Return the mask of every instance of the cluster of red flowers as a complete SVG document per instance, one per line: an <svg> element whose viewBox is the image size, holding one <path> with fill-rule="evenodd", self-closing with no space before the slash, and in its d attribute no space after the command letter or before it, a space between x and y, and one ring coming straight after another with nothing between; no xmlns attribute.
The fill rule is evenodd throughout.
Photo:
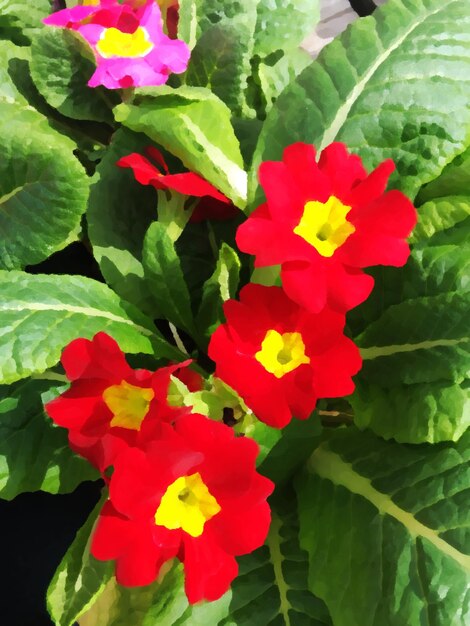
<svg viewBox="0 0 470 626"><path fill-rule="evenodd" d="M216 374L238 392L260 420L274 427L284 427L294 417L306 419L314 408L318 398L342 397L351 393L354 387L351 377L360 370L361 360L358 349L343 333L346 312L364 301L373 289L373 280L362 268L378 264L399 266L405 264L410 250L405 240L416 223L416 212L411 202L399 191L384 192L394 165L389 159L368 175L358 156L349 154L343 143L333 143L323 151L318 162L313 145L297 143L285 148L282 162L263 162L258 173L267 199L238 229L236 240L241 251L255 255L255 267L279 265L282 287L265 287L253 283L241 290L240 301L229 300L224 307L227 323L219 327L211 338L208 355L216 362Z"/></svg>
<svg viewBox="0 0 470 626"><path fill-rule="evenodd" d="M72 381L70 389L46 405L46 410L56 424L68 428L71 447L98 468L109 485L109 498L101 512L91 545L91 553L99 560L116 559L116 581L127 586L146 585L155 580L163 564L176 557L184 563L186 595L191 603L219 598L227 589L239 570L234 556L250 553L264 542L270 524L270 510L266 500L273 490L273 484L254 470L259 447L252 439L236 437L232 428L184 408L171 407L168 403L169 377L187 366L188 362L153 371L131 369L116 342L104 333L98 333L93 340L75 339L64 351L62 361L67 377Z"/></svg>
<svg viewBox="0 0 470 626"><path fill-rule="evenodd" d="M307 419L320 398L342 397L354 391L353 377L361 367L359 349L344 333L346 311L366 300L373 286L373 279L362 269L375 264L404 265L410 250L404 240L416 223L416 212L410 201L398 191L384 192L394 163L386 161L368 175L359 157L349 154L343 144L335 143L325 149L317 163L314 146L298 143L286 148L282 162L264 162L260 169L260 180L268 199L238 228L237 243L242 251L255 255L255 266L280 265L281 286L246 285L237 300L228 300L224 306L226 323L220 325L210 340L209 355L216 364L216 375L233 388L261 421L281 429L294 417ZM175 557L184 562L186 591L190 602L217 599L225 592L238 571L235 556L251 552L262 544L269 529L270 513L266 500L274 485L254 470L258 445L247 437L238 437L227 425L193 413L190 408L169 406L168 395L171 375L179 377L192 389L201 387L186 362L152 371L131 369L115 341L101 332L93 340L77 339L65 349L61 361L72 386L45 407L56 424L68 428L71 448L96 465L109 485L109 498L100 515L90 548L96 559L116 559L116 579L125 586L144 585L155 580L163 563ZM161 169L140 154L131 154L117 162L120 167L130 167L139 182L185 196L201 197L194 218L228 218L236 210L218 190L195 173L170 174L162 155L155 148L147 151Z"/></svg>

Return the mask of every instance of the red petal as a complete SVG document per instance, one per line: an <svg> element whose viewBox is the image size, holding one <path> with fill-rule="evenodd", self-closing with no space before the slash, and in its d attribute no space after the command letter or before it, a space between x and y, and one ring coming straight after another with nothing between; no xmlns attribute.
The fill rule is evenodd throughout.
<svg viewBox="0 0 470 626"><path fill-rule="evenodd" d="M326 175L320 170L316 161L316 152L313 145L299 142L286 147L283 154L283 160L296 184L303 199L304 204L309 200L316 200L325 202L331 194L331 184Z"/></svg>
<svg viewBox="0 0 470 626"><path fill-rule="evenodd" d="M380 197L385 191L389 177L396 167L391 159L388 159L383 162L363 180L353 187L348 197L345 197L346 202L349 206L356 207L357 205L360 207ZM349 220L354 213L354 208L348 218Z"/></svg>
<svg viewBox="0 0 470 626"><path fill-rule="evenodd" d="M292 228L300 221L303 211L305 200L285 164L281 162L272 162L268 161L261 164L259 170L259 179L265 193L269 207L270 213L273 219Z"/></svg>
<svg viewBox="0 0 470 626"><path fill-rule="evenodd" d="M315 370L314 375L314 388L319 398L332 398L345 396L353 392L355 387L351 377L359 371L362 365L362 361L358 347L349 339L343 336L339 340L329 351L319 356L314 363Z"/></svg>
<svg viewBox="0 0 470 626"><path fill-rule="evenodd" d="M115 559L125 552L130 542L132 543L136 529L136 525L125 517L119 514L114 507L112 503L108 500L104 505L98 518L97 524L92 537L91 550L92 555L99 560L106 560Z"/></svg>
<svg viewBox="0 0 470 626"><path fill-rule="evenodd" d="M202 600L214 601L221 597L228 589L231 583L238 573L238 566L234 557L225 552L212 540L211 536L204 533L196 539L185 535L184 548L185 590L190 603L194 604Z"/></svg>
<svg viewBox="0 0 470 626"><path fill-rule="evenodd" d="M100 332L95 335L91 341L83 338L74 340L64 349L61 361L67 376L71 381L82 377L93 378L102 378L111 381L119 381L126 377L131 371L119 346L115 340L104 332Z"/></svg>
<svg viewBox="0 0 470 626"><path fill-rule="evenodd" d="M123 168L131 168L137 181L141 184L146 185L151 185L158 189L166 189L167 187L165 180L165 176L147 159L143 156L137 153L133 153L116 161L116 165Z"/></svg>
<svg viewBox="0 0 470 626"><path fill-rule="evenodd" d="M283 264L281 270L281 277L284 288L289 297L301 306L305 307L308 311L316 313L320 311L326 306L328 294L328 289L326 263L319 258L313 258L311 263L300 261L290 261Z"/></svg>
<svg viewBox="0 0 470 626"><path fill-rule="evenodd" d="M238 512L231 511L229 515L222 515L222 513L212 518L205 526L205 532L210 533L216 538L216 542L225 552L236 556L250 553L261 546L264 542L268 533L271 520L271 515L270 508L267 502L263 502L249 509L244 509L240 508Z"/></svg>
<svg viewBox="0 0 470 626"><path fill-rule="evenodd" d="M349 154L345 145L339 142L335 142L326 147L322 152L319 161L319 168L330 180L332 194L343 200L349 196L349 190L367 177L367 173L363 166L359 156Z"/></svg>

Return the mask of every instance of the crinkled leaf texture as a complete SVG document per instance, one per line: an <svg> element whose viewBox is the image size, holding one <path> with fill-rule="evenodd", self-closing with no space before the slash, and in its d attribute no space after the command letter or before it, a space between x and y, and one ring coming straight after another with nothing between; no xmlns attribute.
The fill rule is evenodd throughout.
<svg viewBox="0 0 470 626"><path fill-rule="evenodd" d="M300 542L310 558L309 581L311 590L326 602L335 626L408 626L420 624L428 626L463 626L470 621L470 520L468 515L470 487L470 432L456 444L409 446L384 441L372 435L349 428L337 431L312 454L306 470L297 480L300 517Z"/></svg>
<svg viewBox="0 0 470 626"><path fill-rule="evenodd" d="M239 145L230 120L231 112L225 104L207 89L184 87L173 89L167 87L140 89L133 104L122 104L114 109L116 120L132 130L142 132L180 159L189 170L199 174L215 186L241 208L245 207L247 191L247 180Z"/></svg>
<svg viewBox="0 0 470 626"><path fill-rule="evenodd" d="M9 269L21 268L28 264L35 264L45 259L52 253L63 248L77 237L81 216L85 212L89 186L88 178L83 168L73 154L74 143L51 128L45 118L34 111L14 104L0 103L0 129L2 152L0 163L0 231L2 235L0 242L0 268Z"/></svg>
<svg viewBox="0 0 470 626"><path fill-rule="evenodd" d="M342 141L363 158L367 167L375 166L386 157L393 158L397 166L394 184L413 197L423 184L435 178L447 163L469 146L470 110L468 106L468 81L470 62L470 13L466 0L390 0L370 17L358 20L322 51L318 59L308 67L285 89L269 113L258 142L250 184L250 199L254 196L256 188L256 172L261 161L280 159L284 147L295 141L311 142L321 149L333 141Z"/></svg>
<svg viewBox="0 0 470 626"><path fill-rule="evenodd" d="M470 202L464 196L430 201L419 208L419 224L413 236L414 250L405 268L377 268L373 271L376 281L375 289L368 301L349 316L350 326L357 331L355 339L364 359L363 368L356 378L356 390L350 400L355 413L355 422L360 428L368 427L381 436L409 443L457 441L470 425L470 391L469 382L470 342L468 320L470 308L470 246L468 242L470 219Z"/></svg>
<svg viewBox="0 0 470 626"><path fill-rule="evenodd" d="M88 87L87 83L95 68L94 61L83 56L86 46L84 42L71 32L64 29L46 28L37 33L34 38L31 50L31 74L36 87L47 102L65 116L79 120L89 120L112 123L113 118L111 107L117 104L118 100L112 92L105 93L102 87L92 89Z"/></svg>
<svg viewBox="0 0 470 626"><path fill-rule="evenodd" d="M28 379L9 386L0 385L0 497L9 501L21 493L41 490L51 493L67 493L73 491L81 481L100 478L97 471L86 461L73 453L68 444L66 431L53 425L52 420L44 414L43 403L59 393L57 382L49 380L34 380Z"/></svg>
<svg viewBox="0 0 470 626"><path fill-rule="evenodd" d="M105 285L81 276L62 276L32 275L14 271L8 272L0 271L0 383L10 383L36 372L43 372L57 363L62 350L69 342L78 337L92 338L98 331L105 331L117 341L124 352L153 354L154 350L157 357L180 359L178 351L165 341L153 326L152 322L138 311L123 301Z"/></svg>

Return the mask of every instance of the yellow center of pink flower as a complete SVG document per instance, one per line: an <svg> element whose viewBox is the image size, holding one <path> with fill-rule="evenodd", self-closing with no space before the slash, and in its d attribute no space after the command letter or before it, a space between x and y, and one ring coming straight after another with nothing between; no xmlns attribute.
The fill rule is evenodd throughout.
<svg viewBox="0 0 470 626"><path fill-rule="evenodd" d="M301 365L310 363L310 359L305 353L305 346L301 334L297 332L279 334L276 330L268 330L261 345L261 350L255 354L256 360L270 373L278 378L282 378L286 374L294 370Z"/></svg>
<svg viewBox="0 0 470 626"><path fill-rule="evenodd" d="M209 491L198 472L188 476L183 476L175 480L167 489L155 514L155 523L170 530L181 529L193 537L199 537L203 532L205 523L220 512L221 508L216 500Z"/></svg>
<svg viewBox="0 0 470 626"><path fill-rule="evenodd" d="M154 391L150 388L144 388L132 385L123 380L119 385L114 385L109 387L104 391L102 396L105 403L113 415L110 425L116 427L120 427L135 430L139 430L144 419L148 412L150 404L154 396Z"/></svg>
<svg viewBox="0 0 470 626"><path fill-rule="evenodd" d="M96 46L97 50L103 58L118 57L131 58L142 57L149 53L155 45L149 39L148 34L144 27L139 27L132 33L125 33L113 27L104 30Z"/></svg>
<svg viewBox="0 0 470 626"><path fill-rule="evenodd" d="M294 229L294 233L300 236L317 250L319 254L325 257L331 257L334 253L347 239L351 234L355 232L355 227L345 218L352 207L343 204L339 199L334 196L330 196L328 200L324 203L317 201L310 201L305 204L303 213L300 221Z"/></svg>

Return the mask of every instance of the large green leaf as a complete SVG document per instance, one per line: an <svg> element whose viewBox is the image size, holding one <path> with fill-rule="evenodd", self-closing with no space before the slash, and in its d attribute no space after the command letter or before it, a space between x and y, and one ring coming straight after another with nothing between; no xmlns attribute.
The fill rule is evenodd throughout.
<svg viewBox="0 0 470 626"><path fill-rule="evenodd" d="M201 35L192 53L187 72L184 77L185 83L189 85L209 88L223 101L227 104L234 113L240 115L246 112L245 95L248 77L250 73L250 53L253 46L253 35L247 25L235 26L222 22L213 25Z"/></svg>
<svg viewBox="0 0 470 626"><path fill-rule="evenodd" d="M238 115L250 113L246 107L245 96L248 78L251 72L251 59L253 52L256 17L256 3L249 0L207 0L195 3L197 23L197 42L192 52L187 72L184 77L185 84L209 88L230 107L232 113Z"/></svg>
<svg viewBox="0 0 470 626"><path fill-rule="evenodd" d="M94 525L103 503L103 497L90 515L86 522L78 532L73 542L67 551L56 571L47 591L47 605L49 613L56 626L73 626L78 618L95 602L113 575L114 565L112 561L98 561L89 553L91 535Z"/></svg>
<svg viewBox="0 0 470 626"><path fill-rule="evenodd" d="M153 188L139 184L130 170L117 167L116 162L122 157L134 152L142 152L150 142L147 137L135 134L126 129L120 129L114 135L99 165L91 186L87 214L88 232L93 248L94 255L100 266L101 271L108 284L122 297L154 317L159 310L144 276L142 261L142 252L144 237L149 226L157 217L157 196Z"/></svg>
<svg viewBox="0 0 470 626"><path fill-rule="evenodd" d="M116 120L135 131L144 133L179 158L189 170L197 172L219 189L239 207L243 208L246 202L246 178L239 146L230 121L231 112L225 104L207 89L184 87L173 89L166 87L142 90L132 104L122 104L114 109Z"/></svg>
<svg viewBox="0 0 470 626"><path fill-rule="evenodd" d="M2 158L0 162L0 230L2 234L0 242L0 267L10 269L23 267L28 264L38 263L76 238L81 216L85 212L89 185L85 172L73 153L75 146L73 142L51 129L46 119L34 111L14 104L0 103L0 134L2 138Z"/></svg>
<svg viewBox="0 0 470 626"><path fill-rule="evenodd" d="M289 85L271 109L259 139L254 161L251 197L256 187L255 177L257 168L262 160L279 159L285 146L296 141L312 142L321 149L335 140L345 142L351 150L361 155L367 167L375 166L386 157L393 158L398 168L393 183L412 196L423 184L435 178L447 163L468 146L470 135L470 110L468 106L468 80L470 64L470 12L467 0L390 0L371 16L354 22L343 34L324 49L318 58Z"/></svg>
<svg viewBox="0 0 470 626"><path fill-rule="evenodd" d="M44 413L43 402L55 395L58 383L47 380L25 380L10 386L0 385L0 497L9 500L21 493L41 490L53 493L67 493L73 491L81 481L99 479L99 474L88 462L74 454L68 445L67 432L63 429L55 427L50 419Z"/></svg>
<svg viewBox="0 0 470 626"><path fill-rule="evenodd" d="M350 400L355 412L355 421L361 427L369 427L382 436L412 443L457 440L470 424L470 401L468 379L470 339L468 335L468 312L470 308L470 298L468 292L452 292L413 298L391 306L356 339L364 360L363 368L356 380L357 388Z"/></svg>
<svg viewBox="0 0 470 626"><path fill-rule="evenodd" d="M0 271L0 381L4 383L14 382L35 372L43 372L57 363L62 350L69 342L78 337L90 338L99 331L104 331L114 337L124 352L135 353L156 353L156 357L181 358L179 352L164 340L158 333L150 320L122 300L105 285L81 276L60 276L32 275L15 271L8 272Z"/></svg>
<svg viewBox="0 0 470 626"><path fill-rule="evenodd" d="M144 241L143 260L145 271L149 286L156 301L161 317L192 334L194 330L194 325L189 292L185 280L178 255L164 225L155 221L149 228Z"/></svg>
<svg viewBox="0 0 470 626"><path fill-rule="evenodd" d="M300 544L309 554L309 588L326 602L335 626L465 626L470 621L470 519L468 515L470 488L470 432L457 445L407 446L381 440L372 435L350 428L337 431L312 454L306 470L297 480L300 517Z"/></svg>
<svg viewBox="0 0 470 626"><path fill-rule="evenodd" d="M112 123L113 119L111 109L118 101L110 91L106 93L102 87L90 88L86 85L94 70L95 66L93 60L83 57L84 42L77 37L72 32L62 29L48 28L42 30L34 37L31 50L32 56L30 65L32 78L39 91L50 105L66 116L76 119L102 121Z"/></svg>

